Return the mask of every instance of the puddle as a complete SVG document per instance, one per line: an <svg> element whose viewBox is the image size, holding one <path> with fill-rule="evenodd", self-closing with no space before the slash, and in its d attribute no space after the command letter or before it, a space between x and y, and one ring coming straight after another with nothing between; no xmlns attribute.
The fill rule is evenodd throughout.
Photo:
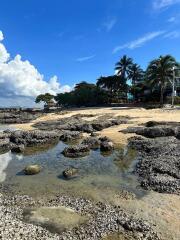
<svg viewBox="0 0 180 240"><path fill-rule="evenodd" d="M50 232L55 233L60 233L68 229L69 230L82 224L87 222L89 218L86 216L82 216L77 213L73 210L69 208L65 207L61 206L63 207L45 207L37 208L25 209L23 215L24 221L30 223L37 225L39 225L49 230Z"/></svg>

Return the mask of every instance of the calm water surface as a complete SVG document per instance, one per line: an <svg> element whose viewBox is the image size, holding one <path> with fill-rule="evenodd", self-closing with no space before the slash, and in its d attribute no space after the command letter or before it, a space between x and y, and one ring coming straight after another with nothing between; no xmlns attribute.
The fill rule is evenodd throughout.
<svg viewBox="0 0 180 240"><path fill-rule="evenodd" d="M108 156L103 156L99 150L91 151L89 156L82 158L72 159L64 157L60 152L67 146L64 142L60 142L53 145L38 146L33 148L27 148L24 154L12 154L11 152L7 152L0 155L0 182L5 188L14 193L25 194L35 197L39 197L63 193L80 196L89 197L98 200L107 200L123 189L130 191L138 195L144 194L143 192L138 186L137 178L131 173L136 159L136 154L134 150L120 148L112 154ZM38 164L42 166L42 170L39 174L32 176L25 176L22 171L28 164ZM69 167L70 166L80 169L77 177L69 180L64 179L62 175L62 171Z"/></svg>

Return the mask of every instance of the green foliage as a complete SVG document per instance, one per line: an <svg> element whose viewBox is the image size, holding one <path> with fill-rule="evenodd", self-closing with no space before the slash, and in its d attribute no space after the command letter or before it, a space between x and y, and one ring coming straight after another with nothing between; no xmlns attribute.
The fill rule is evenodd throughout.
<svg viewBox="0 0 180 240"><path fill-rule="evenodd" d="M130 58L125 55L116 63L116 65L115 70L117 71L117 75L122 77L122 79L127 80L129 77L129 73L131 65L132 67L133 62L132 58Z"/></svg>
<svg viewBox="0 0 180 240"><path fill-rule="evenodd" d="M97 87L99 87L105 91L107 92L108 97L108 101L111 102L112 100L123 96L124 95L125 97L128 91L128 86L124 80L121 76L114 75L112 76L104 77L100 77L97 81Z"/></svg>
<svg viewBox="0 0 180 240"><path fill-rule="evenodd" d="M180 66L172 56L168 55L159 57L150 62L145 73L141 67L137 64L133 62L133 59L125 55L116 63L115 68L117 74L109 76L102 76L98 79L96 84L91 84L84 81L77 84L71 92L67 93L60 93L55 96L47 93L39 95L36 99L36 104L42 101L48 104L53 98L57 101L59 105L68 106L93 106L105 104L114 102L112 103L126 102L129 94L133 95L133 101L151 102L151 103L160 101L161 105L163 104L163 100L165 95L171 91L171 84L173 77L173 73L177 76L180 76L180 71L173 72L174 67L180 67ZM179 97L175 98L175 103L179 105ZM166 101L170 101L168 97Z"/></svg>
<svg viewBox="0 0 180 240"><path fill-rule="evenodd" d="M107 96L106 92L95 85L94 84L90 84L86 82L82 82L78 84L77 83L74 90L68 93L64 93L58 94L55 98L59 105L72 106L93 106L107 103Z"/></svg>
<svg viewBox="0 0 180 240"><path fill-rule="evenodd" d="M171 55L167 55L165 56L161 56L157 59L155 59L152 61L150 63L147 69L146 74L146 80L150 88L152 89L156 87L160 87L160 104L163 105L164 97L164 92L166 88L169 83L173 78L173 66L174 68L177 64L176 60Z"/></svg>
<svg viewBox="0 0 180 240"><path fill-rule="evenodd" d="M37 96L35 102L38 103L43 102L47 104L54 98L54 96L48 93L44 94L41 94Z"/></svg>

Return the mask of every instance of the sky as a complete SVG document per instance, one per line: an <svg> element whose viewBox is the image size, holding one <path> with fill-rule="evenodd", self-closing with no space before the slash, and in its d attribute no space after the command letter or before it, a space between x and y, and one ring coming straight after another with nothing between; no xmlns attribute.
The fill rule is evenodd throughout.
<svg viewBox="0 0 180 240"><path fill-rule="evenodd" d="M1 0L0 15L0 106L33 106L35 97L39 94L47 92L54 94L71 90L75 84L81 81L86 81L95 83L98 77L114 74L114 67L116 62L125 54L133 58L135 63L140 64L144 70L151 60L161 55L171 54L180 62L180 0L66 0Z"/></svg>

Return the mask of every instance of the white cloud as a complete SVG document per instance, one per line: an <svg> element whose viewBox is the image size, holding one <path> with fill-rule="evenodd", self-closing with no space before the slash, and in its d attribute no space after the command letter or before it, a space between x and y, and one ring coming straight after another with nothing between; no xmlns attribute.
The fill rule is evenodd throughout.
<svg viewBox="0 0 180 240"><path fill-rule="evenodd" d="M45 81L44 76L38 72L34 65L33 65L28 61L23 61L20 55L16 55L15 59L8 60L10 59L10 55L7 51L4 45L0 42L0 93L1 97L8 98L8 101L13 100L18 99L22 97L30 99L35 98L37 95L42 94L47 92L53 94L60 92L69 91L71 87L67 86L60 86L57 76L53 76L49 81ZM0 30L0 41L4 40L3 39L3 34ZM14 101L11 102L14 103Z"/></svg>
<svg viewBox="0 0 180 240"><path fill-rule="evenodd" d="M103 24L107 31L107 32L111 31L111 30L114 26L116 24L117 20L116 18L110 18L112 19L108 19L108 21L107 21Z"/></svg>
<svg viewBox="0 0 180 240"><path fill-rule="evenodd" d="M137 48L138 48L145 44L145 43L150 41L165 33L165 31L157 31L149 33L148 33L141 37L137 39L122 45L118 46L114 48L113 53L117 53L119 51L123 49L132 49L130 50Z"/></svg>
<svg viewBox="0 0 180 240"><path fill-rule="evenodd" d="M4 38L2 31L0 31L0 40L1 42Z"/></svg>
<svg viewBox="0 0 180 240"><path fill-rule="evenodd" d="M82 57L76 59L77 62L82 62L87 61L94 58L96 55L92 55L88 56Z"/></svg>
<svg viewBox="0 0 180 240"><path fill-rule="evenodd" d="M168 22L172 23L176 21L176 18L174 17L172 17L168 19Z"/></svg>
<svg viewBox="0 0 180 240"><path fill-rule="evenodd" d="M163 36L165 37L163 38L168 38L172 39L179 38L180 36L180 32L178 31L171 31L173 32L169 32Z"/></svg>
<svg viewBox="0 0 180 240"><path fill-rule="evenodd" d="M180 0L153 0L153 7L155 10L159 10L162 9L167 8L175 4L176 4L180 3Z"/></svg>

